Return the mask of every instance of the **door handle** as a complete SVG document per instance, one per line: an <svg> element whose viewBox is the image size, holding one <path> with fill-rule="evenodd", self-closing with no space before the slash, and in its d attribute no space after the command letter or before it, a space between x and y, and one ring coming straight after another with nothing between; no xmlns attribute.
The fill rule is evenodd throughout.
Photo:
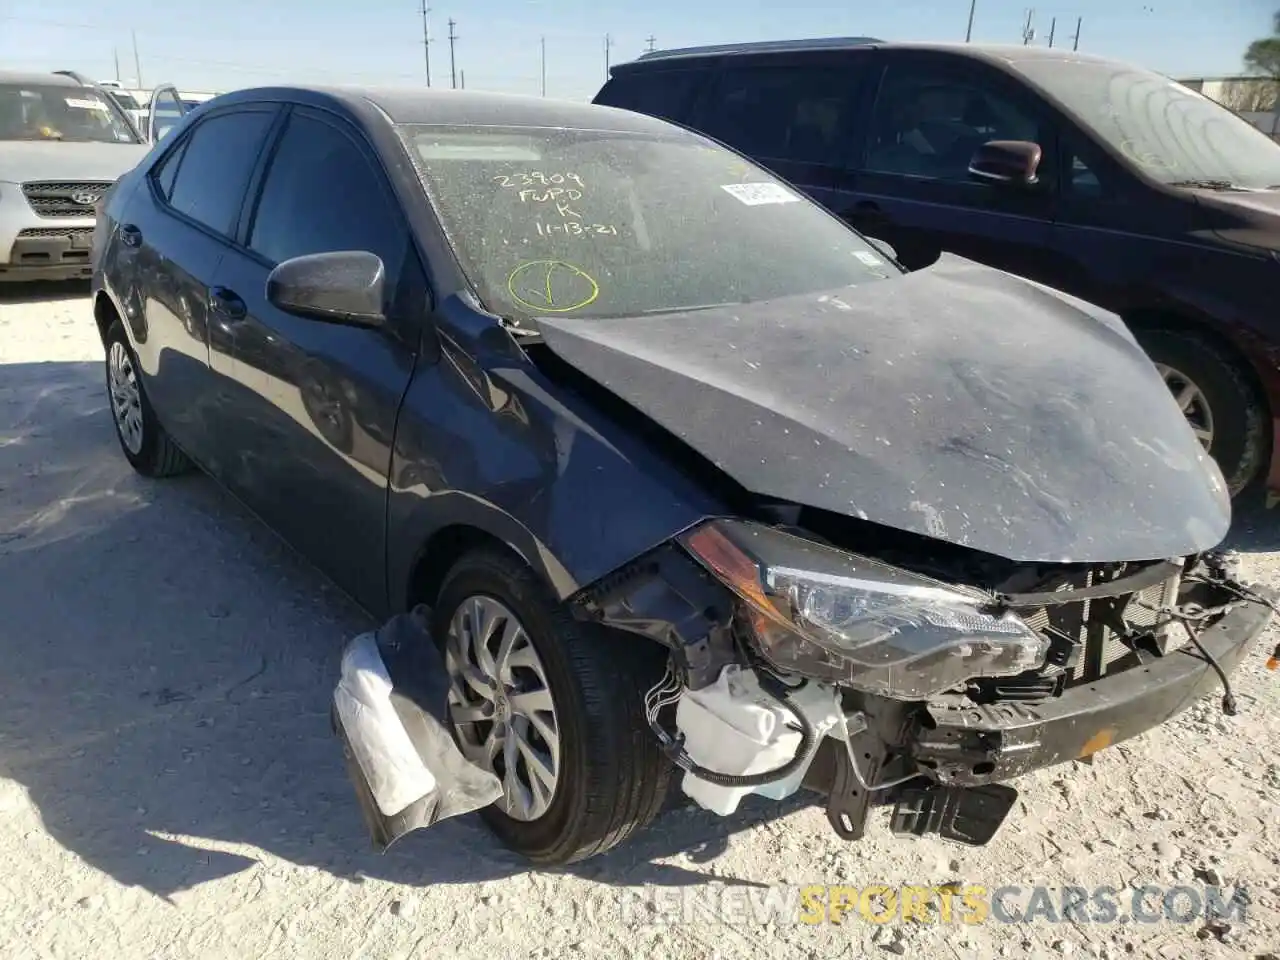
<svg viewBox="0 0 1280 960"><path fill-rule="evenodd" d="M228 288L221 286L216 286L210 289L209 298L209 306L212 311L234 321L243 320L247 313L247 308L244 300L237 294Z"/></svg>
<svg viewBox="0 0 1280 960"><path fill-rule="evenodd" d="M142 235L141 231L136 225L130 224L125 224L120 227L121 240L124 244L131 247L140 247L142 243Z"/></svg>

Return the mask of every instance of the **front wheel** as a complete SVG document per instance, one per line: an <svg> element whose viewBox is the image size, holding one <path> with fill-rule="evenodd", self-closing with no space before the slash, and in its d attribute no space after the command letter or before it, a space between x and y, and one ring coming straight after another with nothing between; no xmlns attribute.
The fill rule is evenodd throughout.
<svg viewBox="0 0 1280 960"><path fill-rule="evenodd" d="M567 864L607 851L653 820L665 801L671 770L644 718L643 695L662 675L665 651L655 645L574 620L528 567L502 552L483 549L464 556L450 571L434 607L433 633L443 645L450 678L449 706L455 737L464 755L502 780L503 796L480 815L504 844L539 864Z"/></svg>
<svg viewBox="0 0 1280 960"><path fill-rule="evenodd" d="M1166 383L1199 441L1220 468L1232 497L1237 495L1255 480L1265 464L1268 450L1265 409L1246 373L1215 343L1190 331L1162 330L1136 330L1135 335Z"/></svg>

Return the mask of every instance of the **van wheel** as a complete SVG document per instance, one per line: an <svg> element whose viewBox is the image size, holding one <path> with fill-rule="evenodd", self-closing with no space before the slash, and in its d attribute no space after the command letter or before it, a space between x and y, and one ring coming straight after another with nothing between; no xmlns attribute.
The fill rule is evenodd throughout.
<svg viewBox="0 0 1280 960"><path fill-rule="evenodd" d="M450 679L449 706L454 735L466 758L499 776L504 795L480 813L487 825L505 845L539 864L567 864L599 854L622 842L657 816L666 797L671 769L644 717L643 694L662 677L666 651L653 644L616 635L603 628L575 621L529 568L504 552L486 549L467 554L450 570L433 607L433 633L444 648Z"/></svg>
<svg viewBox="0 0 1280 960"><path fill-rule="evenodd" d="M121 322L117 319L111 324L105 339L106 355L105 368L109 402L118 439L124 454L133 468L142 475L155 478L166 477L186 472L192 468L192 463L170 438L158 421L145 393L135 356Z"/></svg>
<svg viewBox="0 0 1280 960"><path fill-rule="evenodd" d="M1264 405L1245 373L1234 360L1213 342L1192 332L1168 330L1134 330L1135 336L1155 364L1199 440L1219 466L1232 496L1237 495L1256 479L1266 461L1268 447Z"/></svg>

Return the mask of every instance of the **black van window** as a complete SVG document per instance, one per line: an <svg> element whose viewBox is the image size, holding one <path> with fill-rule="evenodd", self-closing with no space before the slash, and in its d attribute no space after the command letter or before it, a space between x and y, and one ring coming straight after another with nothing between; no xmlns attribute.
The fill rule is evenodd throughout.
<svg viewBox="0 0 1280 960"><path fill-rule="evenodd" d="M873 113L865 168L870 171L934 179L972 182L968 172L969 162L979 146L990 140L1040 141L1039 123L1000 91L981 73L906 63L891 63L887 68Z"/></svg>
<svg viewBox="0 0 1280 960"><path fill-rule="evenodd" d="M701 75L695 71L654 71L646 70L622 74L609 80L597 95L593 102L600 105L611 106L663 119L681 121L695 81Z"/></svg>
<svg viewBox="0 0 1280 960"><path fill-rule="evenodd" d="M859 72L855 67L777 67L761 66L728 69L720 77L714 90L705 98L697 125L702 131L752 157L819 163L837 162L850 107L856 95Z"/></svg>

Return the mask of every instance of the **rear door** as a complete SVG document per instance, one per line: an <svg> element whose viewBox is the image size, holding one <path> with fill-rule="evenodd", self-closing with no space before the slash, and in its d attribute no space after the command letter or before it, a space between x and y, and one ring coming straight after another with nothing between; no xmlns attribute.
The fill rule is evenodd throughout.
<svg viewBox="0 0 1280 960"><path fill-rule="evenodd" d="M211 472L219 473L219 444L215 443L220 413L217 353L226 348L226 337L209 310L209 297L216 270L235 233L247 187L275 114L274 107L235 107L205 117L162 155L121 213L120 241L132 262L126 272L133 280L133 288L123 293L132 314L144 321L134 329L135 346L149 397L165 427L177 442Z"/></svg>
<svg viewBox="0 0 1280 960"><path fill-rule="evenodd" d="M1000 269L1045 280L1045 255L1052 245L1056 173L1056 133L1050 111L1024 87L991 66L969 58L905 51L884 53L884 68L869 121L868 133L853 186L832 205L838 213L863 232L893 244L905 266L915 270L931 264L944 249ZM1022 140L1040 143L1044 152L1038 186L1022 189L976 181L968 175L969 162L977 148L989 140Z"/></svg>
<svg viewBox="0 0 1280 960"><path fill-rule="evenodd" d="M228 484L292 544L371 610L385 605L385 534L387 483L398 407L410 378L429 305L425 275L405 219L380 162L362 134L344 120L320 110L294 106L265 166L252 213L241 231L242 245L222 259L212 297L234 318L235 409L227 413L237 424L239 444ZM268 274L277 264L301 255L344 250L372 251L383 260L387 280L386 327L370 329L300 317L276 309L265 297Z"/></svg>
<svg viewBox="0 0 1280 960"><path fill-rule="evenodd" d="M727 58L714 80L704 89L689 125L751 157L782 178L796 185L818 202L828 204L852 182L842 163L861 134L860 105L870 60L869 52L832 52L780 55L742 60ZM744 169L731 180L751 175Z"/></svg>

